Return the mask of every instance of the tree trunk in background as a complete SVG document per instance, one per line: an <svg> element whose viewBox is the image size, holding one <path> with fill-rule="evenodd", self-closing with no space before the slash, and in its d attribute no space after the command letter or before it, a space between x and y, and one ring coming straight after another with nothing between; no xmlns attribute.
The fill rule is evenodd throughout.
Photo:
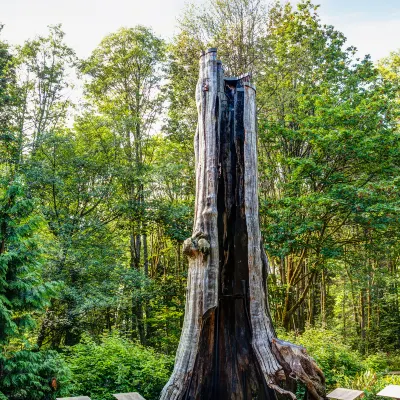
<svg viewBox="0 0 400 400"><path fill-rule="evenodd" d="M185 317L181 338L176 357L174 371L161 396L163 400L186 399L250 399L273 399L276 391L295 398L294 394L280 388L277 384L278 379L293 374L307 384L310 396L319 399L325 395L323 374L302 348L276 339L267 304L265 283L267 267L267 259L263 250L259 228L256 135L256 119L255 90L249 82L249 78L224 78L222 66L216 57L216 49L210 49L200 58L200 74L196 91L196 100L198 112L198 124L195 140L196 178L196 196L193 235L184 242L184 252L189 258L189 265Z"/></svg>

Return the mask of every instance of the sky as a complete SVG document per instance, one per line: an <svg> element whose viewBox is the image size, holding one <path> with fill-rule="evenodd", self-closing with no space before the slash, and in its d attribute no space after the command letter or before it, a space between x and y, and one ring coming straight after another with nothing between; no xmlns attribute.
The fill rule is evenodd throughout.
<svg viewBox="0 0 400 400"><path fill-rule="evenodd" d="M123 26L127 27L140 24L152 27L155 32L165 38L172 38L176 25L176 19L181 13L186 4L186 0L0 0L0 22L5 25L1 37L11 44L22 44L24 40L47 32L47 26L61 23L66 34L66 42L74 49L80 58L88 57L104 36ZM400 48L400 0L315 0L314 2L321 5L319 13L323 23L334 25L336 29L342 31L348 39L348 44L356 46L359 50L359 55L370 54L373 60L377 60ZM203 0L195 0L197 4Z"/></svg>

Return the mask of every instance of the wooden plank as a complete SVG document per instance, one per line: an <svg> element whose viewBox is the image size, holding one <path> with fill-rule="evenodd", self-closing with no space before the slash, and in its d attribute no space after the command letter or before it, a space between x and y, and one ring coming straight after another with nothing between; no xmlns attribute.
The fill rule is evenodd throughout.
<svg viewBox="0 0 400 400"><path fill-rule="evenodd" d="M400 385L388 385L388 386L384 388L384 389L377 393L378 396L389 397L397 399L400 399Z"/></svg>
<svg viewBox="0 0 400 400"><path fill-rule="evenodd" d="M364 393L363 391L350 389L342 388L337 388L327 395L328 398L330 398L338 400L353 400L363 395Z"/></svg>
<svg viewBox="0 0 400 400"><path fill-rule="evenodd" d="M56 398L56 400L92 400L87 396L79 396L77 397L68 397L60 398Z"/></svg>
<svg viewBox="0 0 400 400"><path fill-rule="evenodd" d="M113 396L118 400L145 400L141 395L136 392L131 392L133 393L126 393L114 394Z"/></svg>

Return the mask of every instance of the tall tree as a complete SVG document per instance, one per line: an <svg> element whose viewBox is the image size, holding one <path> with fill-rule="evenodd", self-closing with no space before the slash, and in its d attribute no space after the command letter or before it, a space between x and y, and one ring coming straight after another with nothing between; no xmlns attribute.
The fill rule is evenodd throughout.
<svg viewBox="0 0 400 400"><path fill-rule="evenodd" d="M40 36L32 40L27 40L24 45L17 48L17 56L15 62L15 66L17 77L17 82L15 90L19 100L14 112L17 127L20 133L20 141L24 153L20 155L35 153L40 146L42 141L46 134L59 128L65 123L71 104L70 95L76 59L74 52L65 42L63 32L60 25L49 26L49 34L45 36Z"/></svg>
<svg viewBox="0 0 400 400"><path fill-rule="evenodd" d="M161 88L165 55L164 43L147 28L139 26L131 29L123 29L106 37L92 55L83 65L82 69L90 78L86 85L87 96L102 114L108 117L111 128L115 135L116 146L122 149L118 158L120 168L118 177L123 193L127 229L129 237L130 263L131 269L142 270L148 276L148 258L147 225L145 214L145 198L146 170L145 149L149 136L154 128L163 103ZM132 336L137 332L142 343L145 341L145 329L143 323L143 311L141 302L132 297Z"/></svg>
<svg viewBox="0 0 400 400"><path fill-rule="evenodd" d="M62 281L64 285L58 299L53 301L52 307L48 309L38 336L38 346L48 343L55 347L65 344L72 345L78 342L83 331L101 332L106 325L110 329L110 320L114 319L112 310L116 308L116 292L122 275L123 253L122 246L115 242L116 236L113 223L118 219L120 212L118 204L113 203L116 193L115 177L113 164L115 157L114 137L101 118L89 114L76 119L74 127L47 134L43 137L40 149L31 158L31 165L28 172L31 179L31 187L40 200L41 209L48 225L49 234L52 239L52 245L47 250L46 276ZM101 271L93 273L101 262ZM95 326L89 321L97 319L98 324ZM96 286L102 286L103 290L97 291ZM93 316L98 312L99 316Z"/></svg>

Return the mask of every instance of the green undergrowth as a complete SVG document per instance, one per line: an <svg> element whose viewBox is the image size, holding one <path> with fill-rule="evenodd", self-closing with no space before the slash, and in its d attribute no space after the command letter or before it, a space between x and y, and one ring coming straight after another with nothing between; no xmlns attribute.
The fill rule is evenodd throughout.
<svg viewBox="0 0 400 400"><path fill-rule="evenodd" d="M93 400L112 400L115 393L138 392L147 400L156 400L170 375L173 363L172 357L157 353L151 349L125 339L116 334L102 336L101 342L97 343L88 337L84 338L81 343L69 349L65 356L66 361L72 373L71 383L73 387L69 396L87 395Z"/></svg>

